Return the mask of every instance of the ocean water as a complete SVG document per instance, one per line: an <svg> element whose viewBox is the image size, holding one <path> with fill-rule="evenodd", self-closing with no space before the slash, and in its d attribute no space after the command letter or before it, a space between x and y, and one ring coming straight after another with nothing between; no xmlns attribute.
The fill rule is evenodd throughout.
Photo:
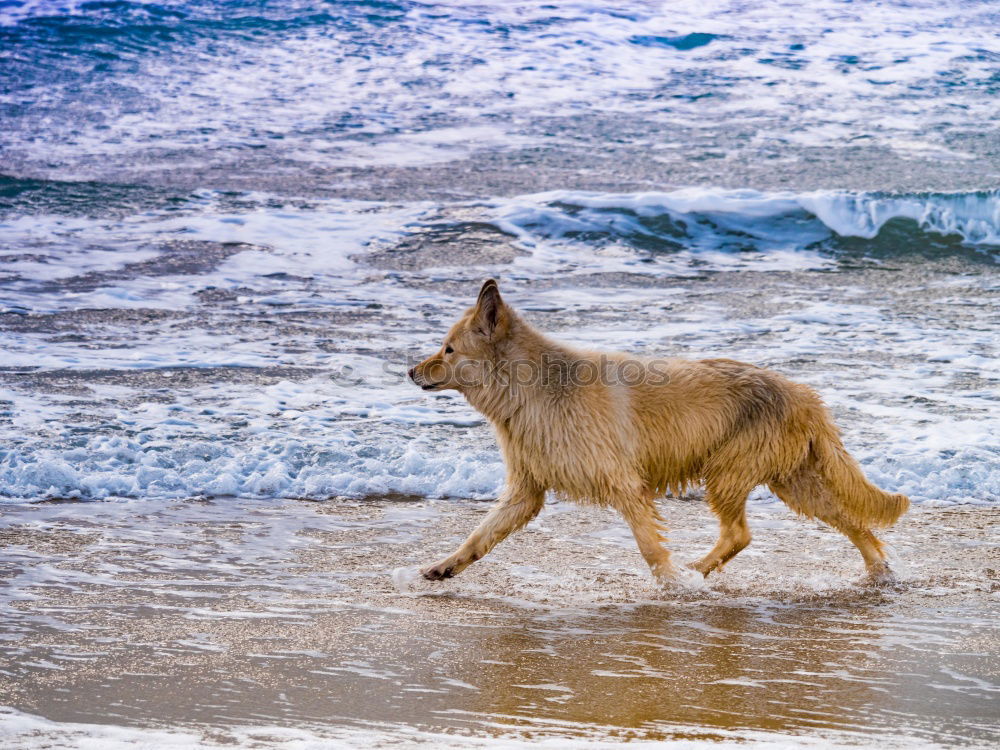
<svg viewBox="0 0 1000 750"><path fill-rule="evenodd" d="M12 644L63 626L21 611L75 586L116 587L111 569L84 581L67 561L85 549L128 549L144 535L142 513L211 530L272 506L297 517L299 499L340 514L387 504L404 527L450 506L465 514L500 491L504 471L489 427L458 395L421 393L404 377L408 367L432 351L487 277L497 277L506 299L555 337L593 347L681 357L725 356L768 366L817 389L832 408L848 447L879 486L908 494L921 514L979 512L951 542L967 568L943 580L929 572L906 579L923 593L898 604L912 614L949 585L979 593L933 625L946 630L995 606L996 513L1000 503L999 318L1000 268L1000 6L989 0L627 3L570 2L0 2L0 513L13 544L0 558L10 570L44 564L39 579L8 577ZM47 712L48 698L0 700L11 737L185 744L186 723L125 710L119 735L87 734L88 714ZM977 731L920 734L926 742L979 741L997 729L984 716L997 678L982 661L963 706ZM77 552L54 551L25 531L42 524L84 541L109 513L123 530ZM403 558L356 570L351 586L378 574L390 599L389 570L416 562L435 536L427 529L399 536ZM378 742L438 742L458 724L424 724L428 737L408 734L419 721L377 730ZM353 520L336 533L348 567L371 549ZM855 573L816 560L814 595L841 588ZM545 578L543 606L576 607L584 592ZM47 674L12 646L10 684ZM306 523L282 536L287 555L304 554L314 530ZM503 596L482 583L454 595L471 608ZM349 734L279 737L287 746L360 741ZM758 598L724 605L744 612L775 593L753 577L740 579ZM180 575L158 579L181 599L202 584ZM751 506L768 518L782 508L768 492L757 490ZM594 608L648 600L649 591L628 589L621 600L583 602ZM719 741L785 742L771 735L718 735ZM921 549L901 542L901 567L921 562ZM968 648L995 654L995 630L985 637ZM317 596L338 596L312 571ZM914 718L936 699L899 710ZM588 582L608 580L604 568L582 574ZM263 566L247 579L267 589ZM890 707L877 723L889 739ZM79 523L46 508L71 508ZM751 722L738 731L776 728Z"/></svg>

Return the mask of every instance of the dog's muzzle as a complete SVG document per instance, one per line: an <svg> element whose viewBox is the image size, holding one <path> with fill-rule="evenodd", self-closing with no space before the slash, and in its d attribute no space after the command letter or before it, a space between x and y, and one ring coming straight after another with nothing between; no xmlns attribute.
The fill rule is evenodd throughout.
<svg viewBox="0 0 1000 750"><path fill-rule="evenodd" d="M440 383L432 384L425 383L418 379L416 373L416 367L409 369L408 374L412 381L424 390L428 391L437 389L441 385Z"/></svg>

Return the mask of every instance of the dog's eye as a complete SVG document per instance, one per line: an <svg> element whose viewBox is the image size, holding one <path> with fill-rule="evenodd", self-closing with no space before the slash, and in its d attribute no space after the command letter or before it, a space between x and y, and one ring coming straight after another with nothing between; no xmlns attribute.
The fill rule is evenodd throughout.
<svg viewBox="0 0 1000 750"><path fill-rule="evenodd" d="M454 352L453 348L450 345L446 346L445 351L446 354L450 354Z"/></svg>

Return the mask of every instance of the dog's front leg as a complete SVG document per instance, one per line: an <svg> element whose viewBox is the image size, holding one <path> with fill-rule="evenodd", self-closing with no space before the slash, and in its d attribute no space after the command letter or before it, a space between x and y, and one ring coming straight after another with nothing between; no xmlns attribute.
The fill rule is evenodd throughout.
<svg viewBox="0 0 1000 750"><path fill-rule="evenodd" d="M649 566L654 578L663 583L671 581L677 574L670 558L670 554L663 545L664 522L655 505L652 493L645 493L639 502L622 502L618 508L630 526L641 553Z"/></svg>
<svg viewBox="0 0 1000 750"><path fill-rule="evenodd" d="M486 517L454 553L438 562L421 570L423 577L429 580L439 580L456 575L473 562L479 560L507 536L530 522L539 512L544 502L544 491L528 480L510 484Z"/></svg>

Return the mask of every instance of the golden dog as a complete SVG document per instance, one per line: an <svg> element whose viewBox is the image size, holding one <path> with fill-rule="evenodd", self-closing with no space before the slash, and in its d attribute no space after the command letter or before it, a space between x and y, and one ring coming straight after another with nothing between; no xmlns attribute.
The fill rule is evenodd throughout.
<svg viewBox="0 0 1000 750"><path fill-rule="evenodd" d="M484 283L477 301L450 330L439 351L409 371L412 380L426 390L456 389L494 425L508 473L503 494L481 524L453 554L420 571L426 579L436 580L456 575L538 514L548 490L570 500L614 507L625 517L654 576L667 582L677 573L663 544L663 522L654 500L669 490L678 495L690 484L704 481L707 502L720 520L720 537L712 550L692 567L705 575L718 569L752 541L744 510L749 491L764 483L796 513L824 521L844 533L860 550L870 575L878 581L890 578L883 546L870 529L892 525L910 505L905 495L886 493L869 483L842 443L825 406L813 390L766 369L727 359L687 360L641 358L625 354L582 351L554 341L532 327L502 300L495 280Z"/></svg>

